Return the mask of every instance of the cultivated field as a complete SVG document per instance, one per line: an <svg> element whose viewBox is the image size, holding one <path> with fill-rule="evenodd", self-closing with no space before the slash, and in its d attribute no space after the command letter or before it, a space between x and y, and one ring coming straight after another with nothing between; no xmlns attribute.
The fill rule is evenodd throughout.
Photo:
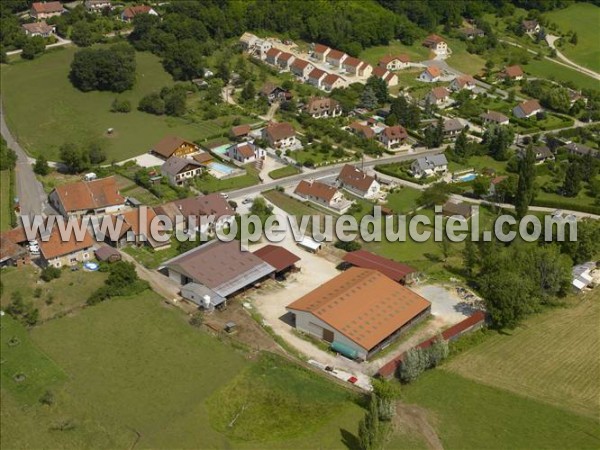
<svg viewBox="0 0 600 450"><path fill-rule="evenodd" d="M576 45L570 44L565 40L563 40L563 46L560 50L567 58L571 59L578 64L588 67L595 71L600 72L600 48L598 44L598 26L600 23L600 7L594 5L590 3L574 3L567 8L555 10L545 14L546 18L557 24L561 32L576 31L578 36L578 42Z"/></svg>
<svg viewBox="0 0 600 450"><path fill-rule="evenodd" d="M560 82L573 82L580 89L598 89L599 82L593 78L576 71L560 65L546 59L540 60L531 59L527 65L523 66L523 70L528 74L534 77L539 77L546 78Z"/></svg>
<svg viewBox="0 0 600 450"><path fill-rule="evenodd" d="M57 160L59 146L68 141L85 144L93 140L100 140L105 145L109 161L114 159L120 161L146 152L165 135L171 134L192 140L204 139L227 130L219 120L200 121L151 115L137 110L138 101L149 93L174 84L171 76L165 72L156 56L148 52L136 53L137 71L136 83L133 89L120 94L98 91L83 93L73 87L68 78L70 64L76 50L73 46L47 53L32 61L16 60L11 64L2 68L3 99L7 121L11 131L28 152L33 155L45 153L50 160ZM116 97L130 100L132 108L130 113L110 113L111 104ZM115 128L112 136L106 137L107 128Z"/></svg>
<svg viewBox="0 0 600 450"><path fill-rule="evenodd" d="M597 418L600 413L600 333L598 326L600 319L600 291L592 295L576 297L568 307L556 309L532 318L509 335L497 334L453 360L447 365L447 369L473 380L554 405L576 413Z"/></svg>

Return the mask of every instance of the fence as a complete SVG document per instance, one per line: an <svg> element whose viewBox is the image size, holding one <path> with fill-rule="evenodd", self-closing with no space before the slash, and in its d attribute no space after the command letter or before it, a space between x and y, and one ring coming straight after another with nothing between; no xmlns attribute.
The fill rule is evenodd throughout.
<svg viewBox="0 0 600 450"><path fill-rule="evenodd" d="M454 325L441 333L443 339L450 341L455 339L466 333L477 329L484 325L486 317L484 312L478 311L460 322ZM402 362L405 353L390 361L379 369L377 375L382 378L388 378L393 377ZM435 336L425 340L414 347L424 349L430 347L436 338Z"/></svg>

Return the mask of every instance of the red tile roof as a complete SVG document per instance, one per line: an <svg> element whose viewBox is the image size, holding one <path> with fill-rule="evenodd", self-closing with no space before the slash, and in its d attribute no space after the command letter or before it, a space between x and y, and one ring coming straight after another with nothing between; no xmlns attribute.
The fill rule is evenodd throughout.
<svg viewBox="0 0 600 450"><path fill-rule="evenodd" d="M423 41L423 46L431 47L435 45L440 43L445 42L443 38L438 35L434 34L433 34L429 36Z"/></svg>
<svg viewBox="0 0 600 450"><path fill-rule="evenodd" d="M441 74L441 72L439 68L435 66L429 66L425 71L430 74L431 77L435 78L440 76Z"/></svg>
<svg viewBox="0 0 600 450"><path fill-rule="evenodd" d="M378 77L380 78L384 78L389 72L388 70L379 66L377 66L373 68L373 75Z"/></svg>
<svg viewBox="0 0 600 450"><path fill-rule="evenodd" d="M504 75L510 78L514 78L523 76L524 74L523 70L522 69L519 65L512 65L514 66L509 66L504 69L503 72Z"/></svg>
<svg viewBox="0 0 600 450"><path fill-rule="evenodd" d="M300 59L295 59L293 63L291 65L292 67L301 70L303 70L311 63L307 61Z"/></svg>
<svg viewBox="0 0 600 450"><path fill-rule="evenodd" d="M344 66L348 66L356 68L360 66L363 62L357 58L353 57L349 57L345 59L343 63Z"/></svg>
<svg viewBox="0 0 600 450"><path fill-rule="evenodd" d="M355 133L360 134L362 134L365 138L369 139L374 137L375 136L375 132L369 127L358 122L354 122L349 126Z"/></svg>
<svg viewBox="0 0 600 450"><path fill-rule="evenodd" d="M410 58L408 55L404 54L400 54L396 56L393 56L390 55L382 57L379 61L380 64L382 64L386 65L393 61L398 60L402 62L402 63L406 63L410 62Z"/></svg>
<svg viewBox="0 0 600 450"><path fill-rule="evenodd" d="M400 125L398 125L394 126L386 127L383 132L385 136L389 139L406 139L408 138L408 134L405 128Z"/></svg>
<svg viewBox="0 0 600 450"><path fill-rule="evenodd" d="M168 158L181 146L185 144L192 146L196 146L196 145L179 137L175 136L165 136L162 140L157 143L152 150L162 156Z"/></svg>
<svg viewBox="0 0 600 450"><path fill-rule="evenodd" d="M54 189L63 207L67 213L76 211L89 210L124 204L125 200L119 193L115 177L109 177L92 181L80 181L59 186Z"/></svg>
<svg viewBox="0 0 600 450"><path fill-rule="evenodd" d="M326 76L326 72L320 69L316 68L309 73L308 77L312 79L317 80L321 79L325 74Z"/></svg>
<svg viewBox="0 0 600 450"><path fill-rule="evenodd" d="M243 124L241 125L235 126L231 128L230 132L232 136L237 137L245 136L250 133L251 129L250 125L248 124Z"/></svg>
<svg viewBox="0 0 600 450"><path fill-rule="evenodd" d="M270 138L274 141L277 141L294 136L295 136L295 131L293 127L290 123L284 122L279 123L272 123L267 126L265 131Z"/></svg>
<svg viewBox="0 0 600 450"><path fill-rule="evenodd" d="M378 271L353 267L287 306L287 309L308 312L324 322L366 350L372 349L415 317L430 308L431 303L409 289L393 281Z"/></svg>
<svg viewBox="0 0 600 450"><path fill-rule="evenodd" d="M314 48L314 52L317 53L324 53L328 50L330 50L330 48L329 47L322 44L315 44Z"/></svg>
<svg viewBox="0 0 600 450"><path fill-rule="evenodd" d="M377 270L398 283L404 281L407 275L417 272L417 270L409 266L380 256L364 250L357 250L346 254L343 259L345 262L361 268Z"/></svg>
<svg viewBox="0 0 600 450"><path fill-rule="evenodd" d="M330 202L336 194L339 191L334 187L318 181L312 181L301 180L294 191L295 194L303 196L309 196L317 198L322 200L326 202Z"/></svg>
<svg viewBox="0 0 600 450"><path fill-rule="evenodd" d="M541 106L537 100L526 100L518 105L518 107L526 114L524 115L529 115L533 113L533 112L541 109Z"/></svg>
<svg viewBox="0 0 600 450"><path fill-rule="evenodd" d="M31 8L37 13L45 13L62 12L64 9L62 5L59 1L53 1L49 2L36 2L32 3Z"/></svg>
<svg viewBox="0 0 600 450"><path fill-rule="evenodd" d="M344 56L346 54L343 52L338 50L332 49L327 55L327 59L341 60Z"/></svg>
<svg viewBox="0 0 600 450"><path fill-rule="evenodd" d="M323 80L323 84L330 86L334 86L332 85L339 80L341 80L343 79L339 76L335 74L331 74L330 72Z"/></svg>
<svg viewBox="0 0 600 450"><path fill-rule="evenodd" d="M150 6L146 5L135 5L137 6L133 6L125 8L123 12L123 16L128 19L131 19L140 14L148 14L152 9Z"/></svg>
<svg viewBox="0 0 600 450"><path fill-rule="evenodd" d="M443 99L448 97L450 93L447 88L443 87L436 87L431 90L430 93L431 94L437 99Z"/></svg>
<svg viewBox="0 0 600 450"><path fill-rule="evenodd" d="M351 186L361 191L366 192L371 186L375 180L375 178L366 174L366 173L354 166L350 164L343 165L343 167L338 176L338 178L343 184Z"/></svg>
<svg viewBox="0 0 600 450"><path fill-rule="evenodd" d="M268 50L267 49L266 56L270 58L274 58L280 54L281 52L282 54L281 50L277 50L279 49L273 47Z"/></svg>
<svg viewBox="0 0 600 450"><path fill-rule="evenodd" d="M86 229L82 242L77 240L77 233L73 232L68 234L69 240L63 242L58 225L54 226L50 235L47 241L40 240L39 244L41 255L47 260L77 252L78 251L90 248L94 245L94 240ZM68 219L72 221L76 219Z"/></svg>
<svg viewBox="0 0 600 450"><path fill-rule="evenodd" d="M298 256L284 248L276 245L269 244L253 252L257 256L264 261L275 268L277 272L287 269L300 260Z"/></svg>

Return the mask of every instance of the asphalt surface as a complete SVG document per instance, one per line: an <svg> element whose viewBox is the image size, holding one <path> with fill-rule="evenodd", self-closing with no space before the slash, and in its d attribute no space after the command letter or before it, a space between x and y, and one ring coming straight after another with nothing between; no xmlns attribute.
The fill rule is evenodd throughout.
<svg viewBox="0 0 600 450"><path fill-rule="evenodd" d="M41 184L37 179L30 164L26 153L12 135L9 130L6 123L1 100L0 98L0 128L1 134L6 141L9 148L15 151L18 157L15 169L16 181L16 190L21 210L21 215L29 214L30 216L53 212L47 204L47 196Z"/></svg>

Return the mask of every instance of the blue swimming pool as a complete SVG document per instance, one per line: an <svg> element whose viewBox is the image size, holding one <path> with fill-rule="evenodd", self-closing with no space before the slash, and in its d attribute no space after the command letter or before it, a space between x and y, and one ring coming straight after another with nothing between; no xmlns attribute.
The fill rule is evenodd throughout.
<svg viewBox="0 0 600 450"><path fill-rule="evenodd" d="M212 162L208 164L209 168L215 171L228 175L234 172L236 169L234 168L218 162Z"/></svg>
<svg viewBox="0 0 600 450"><path fill-rule="evenodd" d="M224 144L214 148L211 150L212 152L220 155L224 155L227 151L227 149L232 145L230 144Z"/></svg>
<svg viewBox="0 0 600 450"><path fill-rule="evenodd" d="M457 178L455 181L460 182L468 182L474 180L477 176L477 174L475 173L471 173L464 175Z"/></svg>

